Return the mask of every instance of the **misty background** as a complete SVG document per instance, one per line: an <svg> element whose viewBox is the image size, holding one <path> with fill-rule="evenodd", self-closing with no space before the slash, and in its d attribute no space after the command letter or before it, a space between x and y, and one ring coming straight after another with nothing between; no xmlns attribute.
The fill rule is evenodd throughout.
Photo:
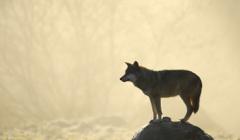
<svg viewBox="0 0 240 140"><path fill-rule="evenodd" d="M94 123L109 121L110 125L115 122L117 126L124 123L124 128L134 128L129 135L131 136L136 129L147 123L152 117L151 107L148 98L130 83L122 83L119 79L124 73L126 66L124 62L132 62L136 60L145 67L156 70L169 69L187 69L196 73L201 77L203 84L203 90L200 103L200 111L191 117L190 122L195 124L207 131L223 131L237 136L240 132L240 108L240 88L239 84L240 74L240 49L239 44L240 2L236 0L194 0L176 0L172 1L160 0L46 0L40 1L24 0L0 0L0 128L16 128L27 123L33 124L61 119L69 121L74 120L83 121L98 118ZM179 97L163 99L163 116L170 116L174 121L183 117L186 111L185 106Z"/></svg>

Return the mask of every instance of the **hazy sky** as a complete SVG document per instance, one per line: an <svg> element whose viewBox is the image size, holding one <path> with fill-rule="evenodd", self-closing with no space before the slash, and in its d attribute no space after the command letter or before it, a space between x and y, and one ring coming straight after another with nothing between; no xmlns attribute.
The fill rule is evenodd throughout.
<svg viewBox="0 0 240 140"><path fill-rule="evenodd" d="M155 70L168 69L186 69L194 71L203 79L203 89L199 112L191 118L190 122L195 123L207 129L213 124L222 129L235 133L239 133L240 115L239 103L240 97L239 81L240 77L240 56L239 39L240 3L236 0L180 0L169 1L165 0L43 0L40 1L21 0L0 0L0 125L8 125L31 121L37 121L61 118L84 118L96 116L117 116L128 122L132 122L135 125L143 124L151 119L152 115L149 100L142 93L131 84L121 83L119 79L126 67L124 61L131 62L138 60L141 65ZM169 116L176 120L182 117L185 113L186 109L179 97L163 100L163 114Z"/></svg>

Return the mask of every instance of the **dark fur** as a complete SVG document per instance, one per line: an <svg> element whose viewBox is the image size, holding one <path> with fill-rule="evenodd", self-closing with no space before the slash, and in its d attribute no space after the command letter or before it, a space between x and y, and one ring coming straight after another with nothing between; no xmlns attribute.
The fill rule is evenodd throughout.
<svg viewBox="0 0 240 140"><path fill-rule="evenodd" d="M193 111L195 114L199 109L199 104L202 86L202 83L200 78L194 73L190 71L186 70L171 70L153 71L138 65L138 62L135 61L134 64L127 63L128 67L126 71L125 75L120 78L123 82L129 81L131 80L125 78L128 74L132 74L136 77L136 81L132 81L134 85L143 91L143 93L149 97L152 105L153 113L153 119L157 119L156 118L157 113L160 120L161 118L162 113L161 108L161 98L164 97L171 97L179 95L186 105L187 109L187 112L185 116L182 120L183 121L187 121L190 117Z"/></svg>

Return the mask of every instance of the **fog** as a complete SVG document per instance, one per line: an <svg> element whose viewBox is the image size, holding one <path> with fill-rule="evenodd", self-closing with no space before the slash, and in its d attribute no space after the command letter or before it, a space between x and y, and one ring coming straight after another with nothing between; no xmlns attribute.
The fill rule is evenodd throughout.
<svg viewBox="0 0 240 140"><path fill-rule="evenodd" d="M191 117L190 122L197 125L218 139L237 139L240 133L240 108L240 88L239 84L240 74L240 52L239 43L240 3L236 0L207 0L203 1L179 0L168 1L164 0L45 0L38 1L23 0L0 0L0 131L0 139L15 138L27 139L84 139L92 140L107 139L130 139L137 130L148 123L152 116L149 99L130 83L123 83L119 80L126 68L125 62L132 62L136 60L142 65L154 70L171 69L187 69L193 71L199 75L203 82L203 90L200 103L200 111ZM164 116L169 116L174 120L178 120L184 116L186 109L179 97L164 99L162 107Z"/></svg>

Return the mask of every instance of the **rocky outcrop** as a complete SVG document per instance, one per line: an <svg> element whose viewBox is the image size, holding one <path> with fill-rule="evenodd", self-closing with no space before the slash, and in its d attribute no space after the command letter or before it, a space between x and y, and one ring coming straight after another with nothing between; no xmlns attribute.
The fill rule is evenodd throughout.
<svg viewBox="0 0 240 140"><path fill-rule="evenodd" d="M132 140L213 140L213 139L210 135L206 134L203 130L198 127L186 122L175 122L171 121L171 119L167 117L166 117L159 121L151 121L147 126L143 128L134 136Z"/></svg>

